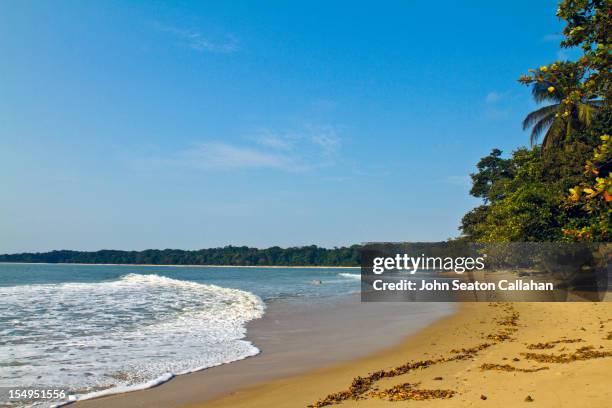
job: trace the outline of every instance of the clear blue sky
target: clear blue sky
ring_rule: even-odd
[[[567,56],[558,46],[561,23],[555,18],[556,1],[468,2],[284,2],[245,2],[1,1],[0,10],[0,253],[57,249],[201,248],[227,245],[286,246],[309,244],[332,246],[371,241],[442,240],[456,235],[461,216],[479,202],[468,195],[470,174],[478,160],[496,146],[507,152],[527,143],[528,135],[520,129],[521,118],[534,107],[528,90],[515,81],[526,70]]]

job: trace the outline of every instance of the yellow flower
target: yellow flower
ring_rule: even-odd
[[[547,72],[548,68],[547,66],[541,66],[540,69],[541,72]]]
[[[553,93],[555,90],[556,89],[552,86],[548,87],[547,89],[549,93]]]
[[[606,134],[607,135],[603,135],[599,138],[603,141],[607,141],[606,142],[610,139],[610,136]]]
[[[564,117],[568,117],[569,116],[569,112],[567,111],[565,111],[562,116]]]
[[[580,192],[575,188],[570,188],[569,190],[571,194],[569,198],[573,201],[578,201],[580,198]]]
[[[583,191],[588,194],[593,194],[594,191],[590,188],[584,188]]]

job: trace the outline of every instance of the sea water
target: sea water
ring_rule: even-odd
[[[78,399],[151,387],[178,375],[240,360],[258,353],[257,345],[245,340],[247,323],[262,316],[269,301],[296,302],[313,298],[326,299],[359,291],[359,270],[324,268],[206,268],[198,267],[0,264],[0,389],[32,387],[59,388],[67,390]],[[0,405],[7,403],[7,395],[3,392]]]

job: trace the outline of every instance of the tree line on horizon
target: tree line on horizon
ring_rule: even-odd
[[[96,251],[82,251],[60,250],[38,253],[0,254],[0,262],[37,263],[68,263],[101,264],[202,265],[253,266],[359,266],[359,244],[348,247],[338,247],[330,249],[312,245],[310,246],[283,248],[277,246],[264,249],[255,248],[244,246],[228,246],[220,248],[193,250],[166,249],[162,250],[152,249],[140,251],[104,250]]]

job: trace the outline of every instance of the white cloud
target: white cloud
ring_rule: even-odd
[[[246,138],[241,142],[206,141],[164,157],[151,157],[138,162],[157,165],[178,167],[199,170],[218,170],[227,171],[243,169],[271,169],[294,172],[310,171],[334,165],[338,157],[336,153],[340,144],[340,139],[333,127],[329,126],[312,127],[302,133],[281,133],[269,131],[261,131],[255,136]]]
[[[263,129],[254,136],[250,138],[260,145],[274,149],[283,150],[291,150],[299,139],[298,137],[285,134],[276,133],[266,129]]]
[[[246,146],[241,146],[218,142],[209,142],[200,144],[180,152],[173,160],[178,165],[199,169],[225,170],[242,169],[271,168],[292,171],[302,170],[303,166],[299,164],[297,159],[287,155],[262,150]]]
[[[156,27],[159,31],[171,34],[178,39],[180,45],[184,46],[198,52],[206,52],[226,54],[230,54],[238,51],[238,40],[231,34],[225,35],[222,40],[213,40],[207,37],[200,32],[195,30],[191,30],[160,24],[156,24]]]
[[[330,126],[312,126],[308,128],[310,133],[309,135],[311,142],[320,147],[324,154],[329,155],[333,154],[339,148],[340,144],[340,139],[335,128]]]

